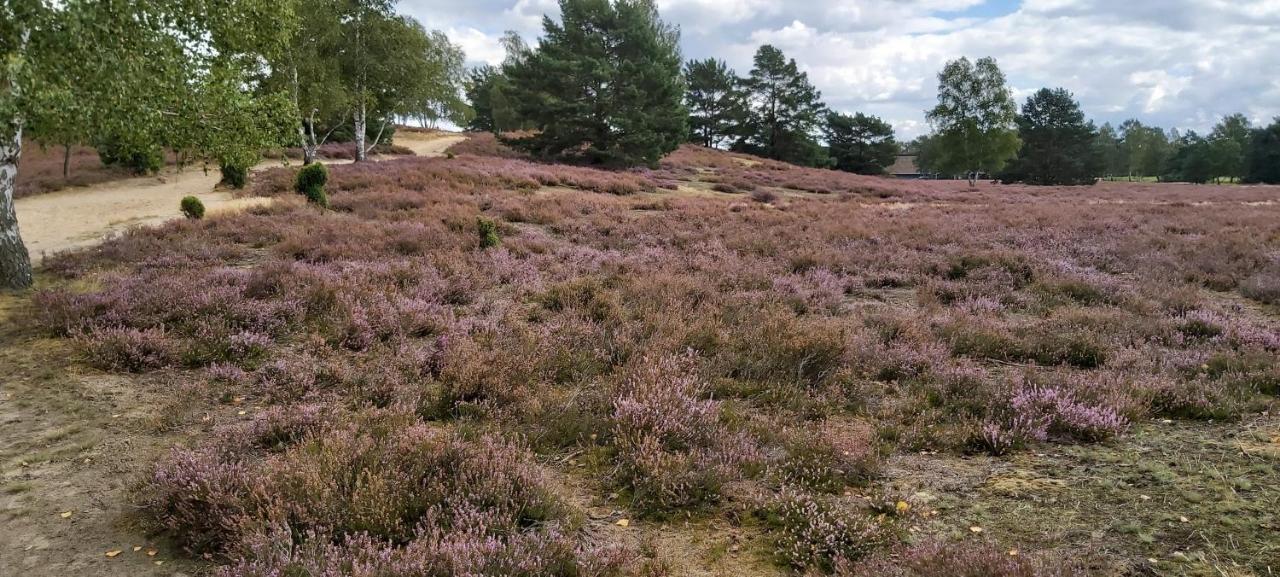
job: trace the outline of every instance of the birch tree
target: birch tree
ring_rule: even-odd
[[[221,162],[273,144],[270,126],[293,111],[276,106],[246,106],[231,112],[218,108],[219,118],[212,118],[206,97],[232,89],[243,97],[256,89],[252,80],[265,56],[279,50],[294,24],[291,3],[268,0],[228,0],[216,3],[193,0],[156,0],[122,3],[87,0],[0,0],[0,167],[0,288],[23,289],[32,285],[31,261],[21,236],[13,199],[26,126],[50,126],[58,114],[77,115],[90,134],[107,134],[129,140],[192,150],[195,154]],[[59,111],[54,94],[78,105]],[[219,90],[211,90],[213,80],[222,83]]]
[[[927,112],[927,118],[934,128],[937,136],[938,150],[937,169],[952,174],[965,173],[971,186],[975,185],[979,173],[995,174],[1017,153],[1020,144],[1015,125],[1017,109],[1004,75],[993,58],[988,57],[972,62],[966,58],[948,62],[939,74],[938,105]]]

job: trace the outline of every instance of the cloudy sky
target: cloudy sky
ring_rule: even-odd
[[[1258,123],[1280,115],[1280,0],[657,0],[663,19],[680,27],[685,58],[721,57],[744,76],[750,68],[751,56],[760,44],[772,43],[797,60],[834,110],[870,112],[891,121],[905,139],[927,131],[923,111],[935,101],[937,72],[949,58],[994,56],[1006,73],[1019,101],[1041,86],[1063,86],[1075,93],[1088,115],[1101,123],[1134,117],[1166,127],[1204,131],[1223,115],[1241,111]],[[504,55],[497,41],[504,30],[515,30],[531,42],[540,35],[542,14],[559,15],[556,0],[401,0],[400,10],[416,17],[429,27],[443,30],[466,50],[469,63],[498,63]]]

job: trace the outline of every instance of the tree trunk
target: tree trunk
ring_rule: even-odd
[[[69,168],[71,153],[71,144],[64,144],[64,148],[63,171],[62,173],[64,180],[69,178]]]
[[[18,165],[21,151],[21,125],[18,125],[9,142],[0,143],[0,289],[25,289],[30,287],[33,281],[30,257],[20,235],[14,203]]]
[[[354,114],[354,134],[356,149],[355,162],[360,162],[366,160],[366,151],[365,147],[366,135],[366,107],[363,99]]]

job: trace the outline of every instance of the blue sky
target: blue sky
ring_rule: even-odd
[[[1116,123],[1134,117],[1163,127],[1206,131],[1221,116],[1239,111],[1260,123],[1280,114],[1280,0],[809,0],[801,3],[772,0],[657,0],[662,18],[681,27],[683,52],[687,58],[721,57],[741,74],[748,72],[752,55],[759,44],[772,43],[797,60],[834,110],[876,114],[893,123],[903,139],[929,131],[923,113],[935,100],[937,70],[953,58],[992,56],[998,60],[1020,102],[1039,87],[1065,87],[1074,93],[1091,119]],[[498,39],[505,30],[515,30],[533,42],[540,34],[542,14],[558,15],[556,0],[402,0],[399,9],[444,32],[465,49],[472,64],[502,60]]]

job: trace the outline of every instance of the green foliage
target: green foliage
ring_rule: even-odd
[[[1269,127],[1252,130],[1246,162],[1245,181],[1255,183],[1280,184],[1280,118],[1277,118]]]
[[[939,162],[941,155],[939,139],[934,135],[922,135],[910,142],[905,149],[908,153],[916,154],[916,164],[921,174],[935,175],[940,173]]]
[[[226,185],[234,189],[243,189],[247,183],[249,169],[246,165],[232,164],[224,164],[220,166],[221,179],[221,183]]]
[[[1087,121],[1079,105],[1068,90],[1061,88],[1051,90],[1045,87],[1027,99],[1017,120],[1019,135],[1022,145],[1017,157],[1008,167],[1001,178],[1007,182],[1023,182],[1036,185],[1076,185],[1093,184],[1102,170],[1102,159],[1096,144],[1097,133],[1092,122]]]
[[[1172,151],[1167,160],[1165,173],[1161,176],[1165,180],[1198,183],[1204,183],[1215,177],[1215,169],[1214,148],[1212,143],[1202,138],[1193,131],[1189,131],[1186,135],[1181,138],[1172,145]]]
[[[971,184],[975,182],[979,173],[996,173],[1017,153],[1020,144],[1015,128],[1017,108],[1002,72],[993,58],[988,57],[972,62],[965,58],[949,62],[939,74],[938,105],[926,114],[936,132],[939,146],[936,167],[940,172],[955,174],[968,173]]]
[[[1123,156],[1122,145],[1117,131],[1108,121],[1100,128],[1094,142],[1094,153],[1098,158],[1101,164],[1103,176],[1113,176],[1127,173],[1127,164]]]
[[[493,220],[482,217],[477,217],[477,229],[480,241],[481,248],[491,248],[500,245],[500,239],[497,232],[497,228],[496,224]]]
[[[685,67],[685,77],[687,85],[685,100],[689,113],[690,140],[707,147],[719,148],[739,135],[747,116],[746,96],[740,89],[737,77],[724,61],[710,58],[703,60],[690,60]]]
[[[759,47],[754,57],[754,66],[748,77],[742,80],[743,89],[748,93],[750,115],[745,130],[747,135],[736,143],[733,149],[795,164],[816,166],[826,164],[826,153],[814,138],[827,107],[821,102],[821,93],[810,83],[806,73],[800,71],[794,59],[788,60],[780,50],[770,45]]]
[[[1215,177],[1226,177],[1231,179],[1240,180],[1245,176],[1245,169],[1246,155],[1251,141],[1251,122],[1243,114],[1237,113],[1225,117],[1214,127],[1209,137],[1213,149],[1212,154]]]
[[[324,208],[328,208],[328,201],[325,189],[328,178],[328,172],[325,165],[318,163],[314,163],[302,167],[298,172],[295,179],[295,191],[303,195],[312,203]]]
[[[153,144],[134,142],[130,142],[120,137],[108,137],[99,141],[96,146],[100,159],[105,166],[121,166],[136,174],[152,174],[158,172],[163,166],[163,152],[159,147]]]
[[[887,167],[893,163],[899,150],[892,126],[878,117],[858,113],[853,116],[832,112],[827,115],[824,130],[829,149],[829,153],[836,169],[867,175],[877,175],[884,174]]]
[[[655,165],[662,156],[676,149],[686,134],[678,29],[661,22],[654,4],[647,0],[561,0],[562,23],[544,19],[545,34],[537,49],[503,67],[512,89],[506,96],[521,118],[529,121],[539,132],[535,135],[510,141],[512,145],[543,157],[578,157],[594,163],[621,165]]]
[[[471,70],[468,74],[465,89],[465,95],[471,106],[473,114],[467,125],[468,130],[487,132],[492,132],[496,134],[500,132],[495,122],[494,105],[495,93],[500,92],[499,84],[503,81],[502,73],[498,68],[488,65],[482,65]]]
[[[205,207],[200,199],[194,196],[184,196],[180,202],[180,209],[183,215],[189,219],[202,219],[205,213]]]
[[[1136,119],[1129,119],[1120,125],[1121,143],[1121,152],[1127,174],[1131,177],[1155,176],[1161,174],[1170,149],[1169,137],[1160,128],[1146,126]]]

